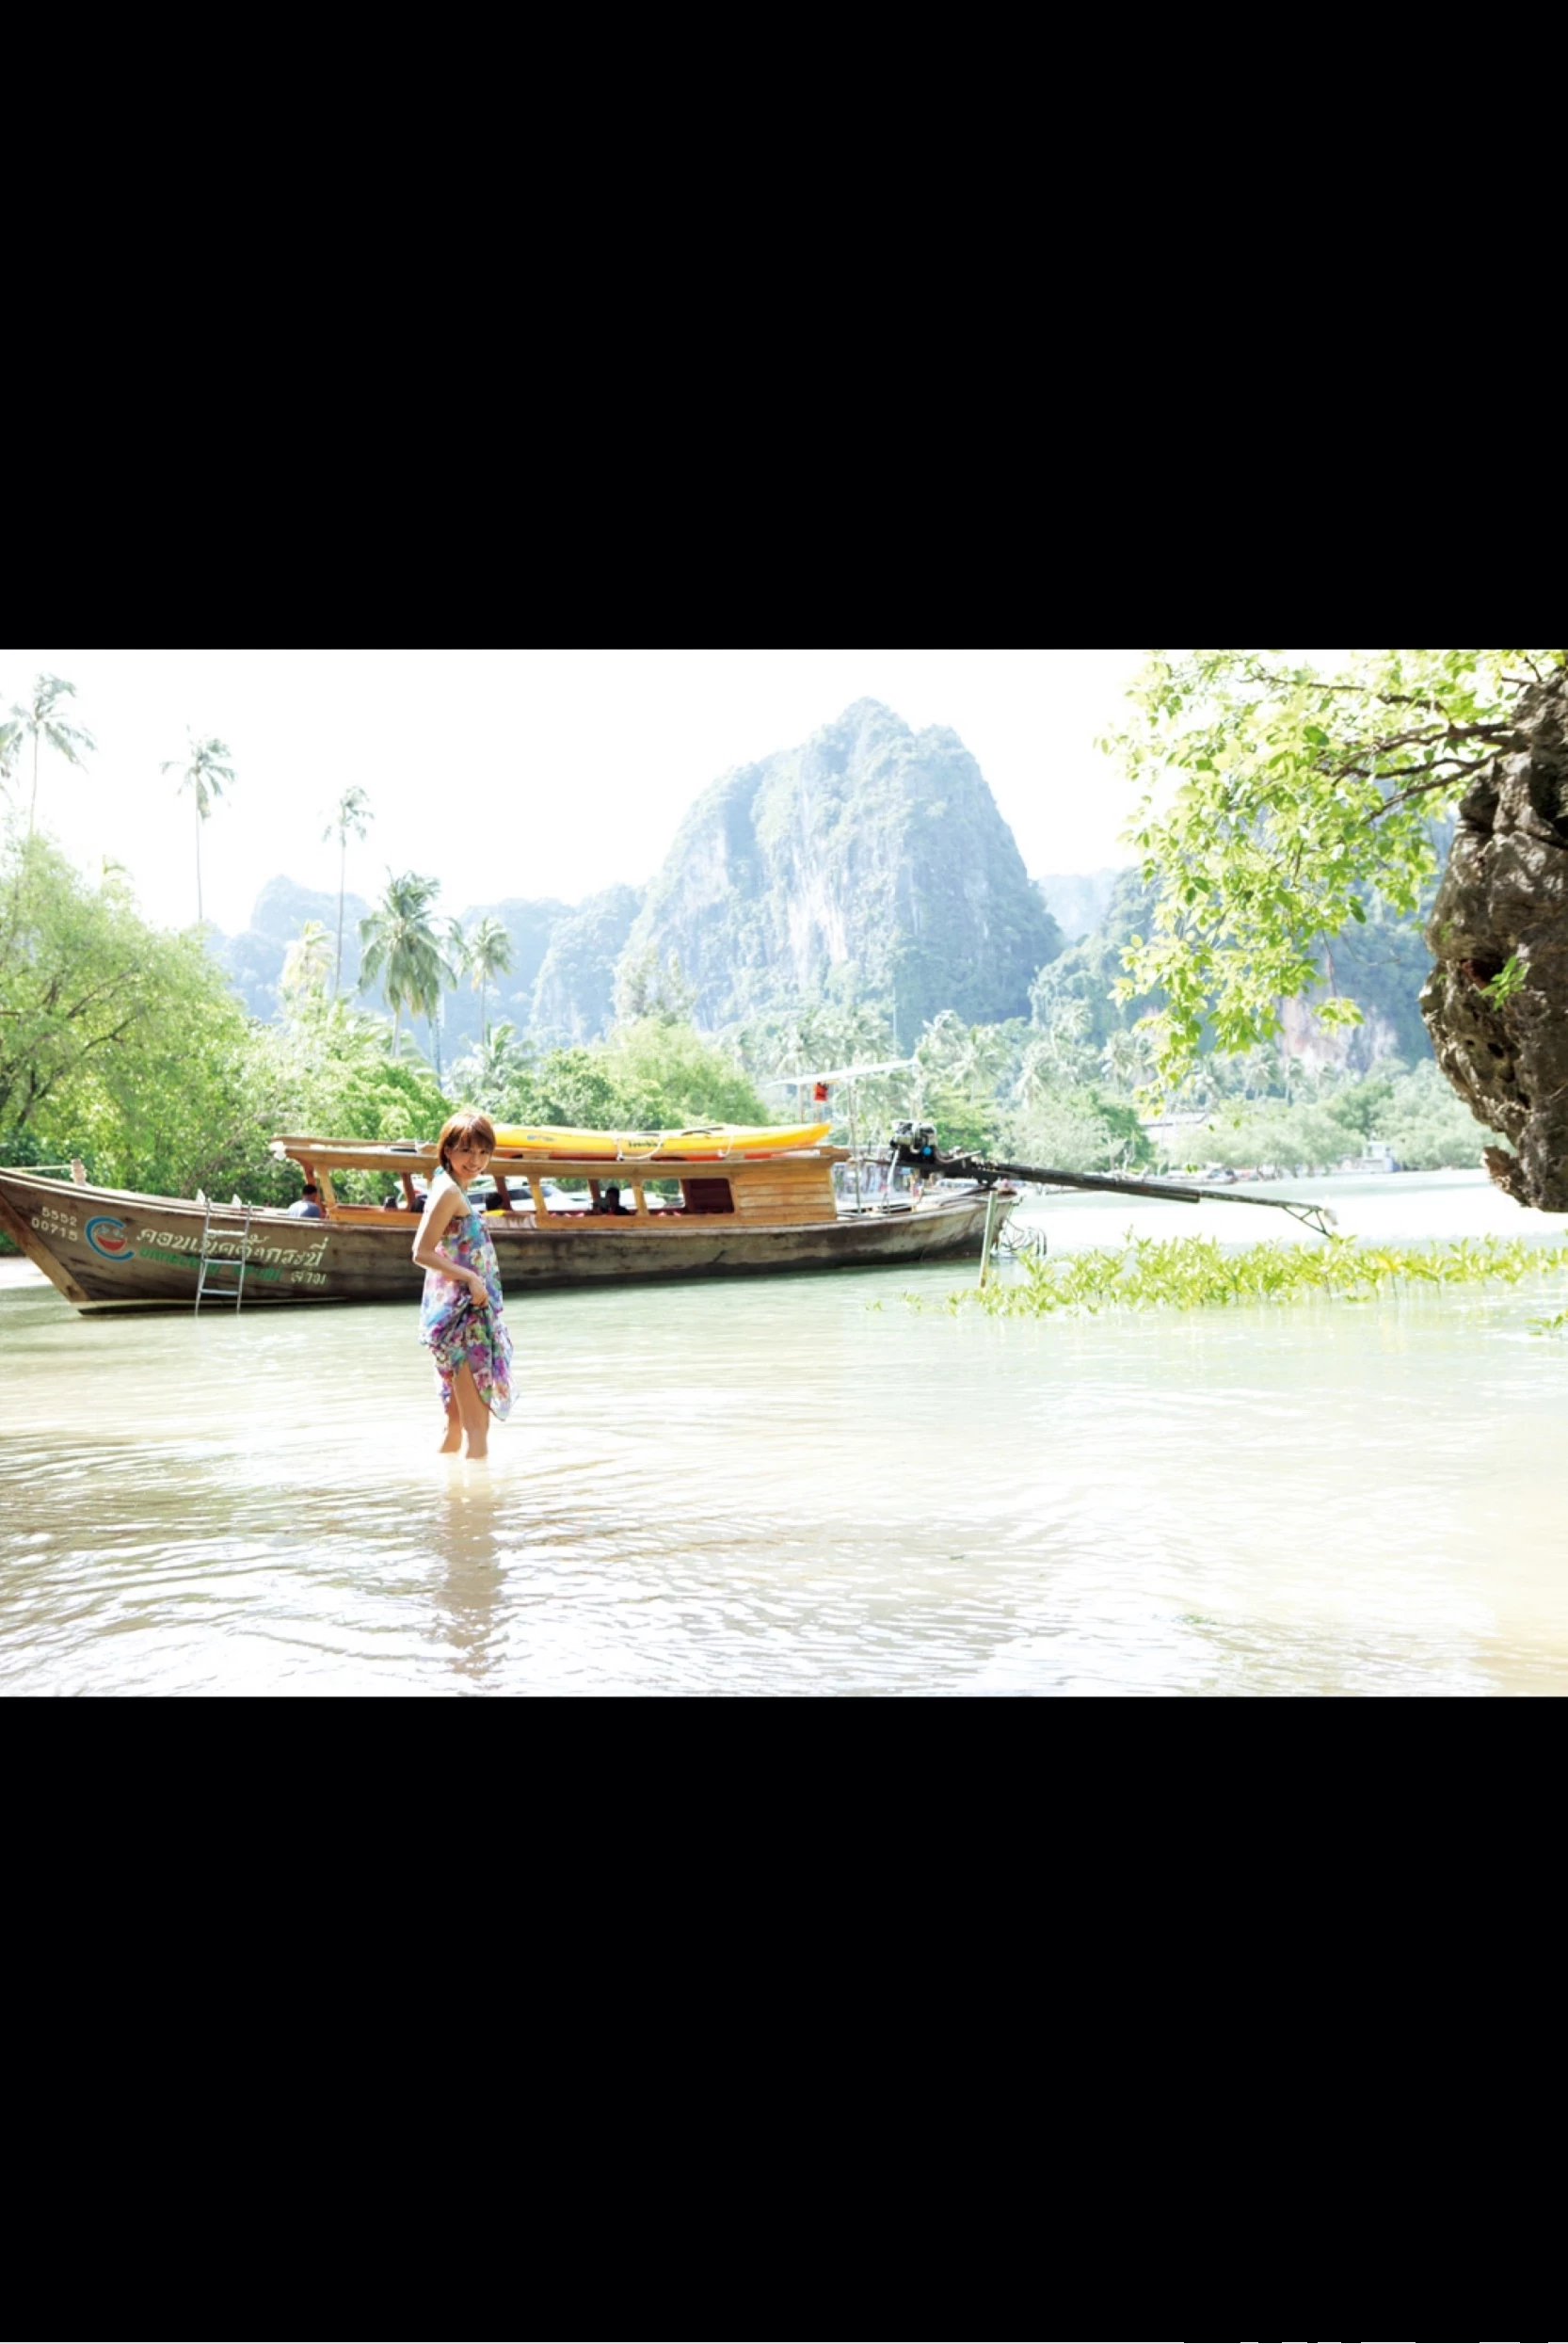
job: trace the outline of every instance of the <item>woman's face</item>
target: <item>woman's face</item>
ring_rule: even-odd
[[[490,1161],[490,1151],[477,1144],[453,1146],[449,1150],[447,1161],[453,1176],[459,1185],[466,1188],[483,1174]]]

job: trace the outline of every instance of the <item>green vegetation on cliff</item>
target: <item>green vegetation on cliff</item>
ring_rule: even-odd
[[[724,1028],[792,999],[867,1000],[886,1012],[896,1044],[907,1050],[929,1019],[949,1008],[969,1024],[1022,1015],[1034,973],[1061,946],[1061,932],[1027,875],[1016,843],[973,758],[950,730],[914,730],[876,701],[861,700],[803,745],[731,773],[711,787],[687,815],[632,929],[627,953],[678,958],[704,1025]]]

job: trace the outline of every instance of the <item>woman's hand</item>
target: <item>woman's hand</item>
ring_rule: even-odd
[[[482,1276],[472,1272],[465,1274],[472,1297],[476,1304],[482,1307],[488,1304],[488,1297],[487,1285]]]

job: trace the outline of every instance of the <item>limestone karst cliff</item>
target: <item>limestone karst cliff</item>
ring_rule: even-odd
[[[1553,1212],[1568,1211],[1568,671],[1521,695],[1513,738],[1475,779],[1460,806],[1459,822],[1426,935],[1436,962],[1421,996],[1421,1005],[1441,1069],[1480,1122],[1507,1135],[1516,1153],[1488,1148],[1485,1158],[1495,1180],[1520,1202]]]
[[[319,922],[336,943],[339,906],[336,894],[309,889],[280,875],[265,882],[257,897],[248,928],[230,938],[209,927],[209,948],[228,971],[232,984],[251,1016],[265,1021],[278,1014],[280,981],[288,948],[311,920]],[[370,907],[359,895],[349,893],[344,903],[343,987],[351,998],[358,982],[360,956],[357,923]]]
[[[900,1048],[910,1047],[927,1019],[952,1008],[968,1024],[1028,1015],[1031,981],[1062,948],[1062,932],[1021,857],[976,762],[951,730],[915,730],[879,702],[861,700],[806,743],[724,776],[690,810],[651,887],[612,886],[575,907],[520,897],[467,907],[464,925],[493,913],[509,930],[513,965],[489,990],[488,1011],[542,1044],[591,1041],[614,1019],[616,974],[678,962],[701,1025],[720,1029],[768,1006],[834,992],[882,1005],[893,1016]],[[263,891],[252,932],[219,943],[254,1015],[276,1014],[278,975],[286,943],[307,916],[335,927],[336,901],[279,878]],[[469,986],[444,1001],[442,1043],[448,1058],[478,1036],[478,1004]],[[351,994],[359,970],[357,921],[367,907],[356,898],[347,908],[344,983]],[[422,1047],[436,1045],[419,1019],[412,1028]]]
[[[560,916],[552,929],[533,989],[528,1031],[537,1042],[552,1044],[579,1044],[605,1034],[613,1019],[616,969],[644,898],[644,891],[618,884],[596,893]]]
[[[973,757],[950,729],[914,730],[883,705],[866,698],[801,745],[731,772],[712,785],[690,811],[631,931],[627,954],[678,958],[702,1024],[719,1028],[772,1003],[839,988],[883,1003],[892,1015],[900,1047],[911,1045],[925,1019],[949,1007],[969,1022],[1027,1015],[1030,982],[1061,946],[1061,931],[1027,875],[1015,841]]]

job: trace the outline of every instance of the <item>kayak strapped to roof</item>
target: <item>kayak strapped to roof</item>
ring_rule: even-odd
[[[791,1127],[748,1127],[715,1123],[676,1132],[611,1132],[552,1127],[496,1124],[496,1150],[578,1161],[645,1163],[662,1161],[702,1162],[761,1158],[821,1145],[832,1128],[826,1121]]]

